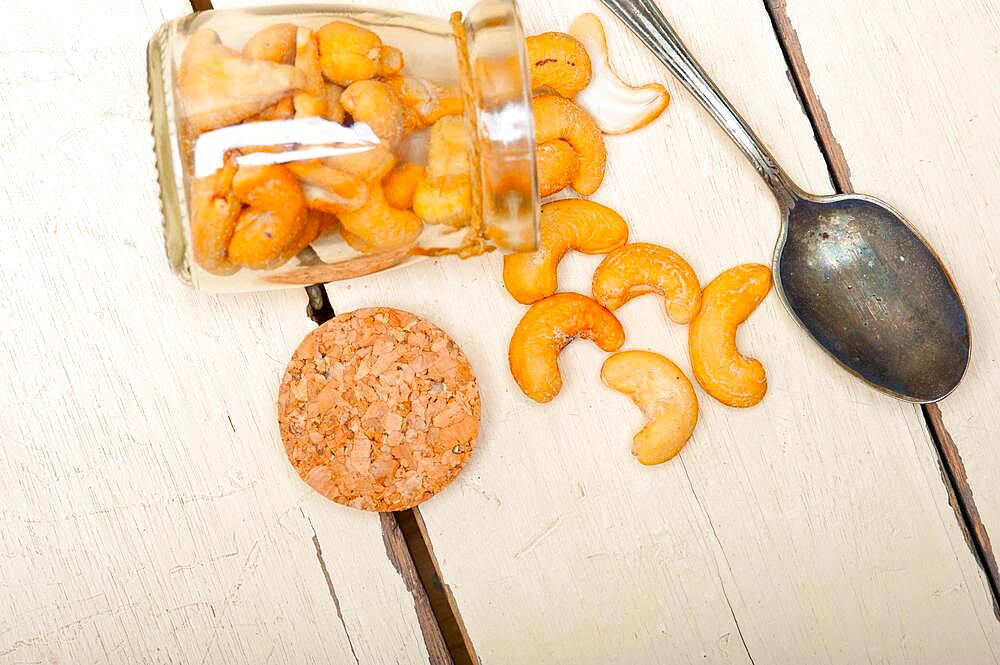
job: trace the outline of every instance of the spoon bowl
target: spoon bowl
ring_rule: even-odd
[[[818,196],[804,193],[777,164],[767,148],[703,70],[652,0],[601,0],[674,74],[705,108],[742,151],[774,194],[782,214],[782,225],[774,257],[775,285],[787,309],[822,348],[846,369],[881,390],[900,399],[922,403],[940,400],[953,391],[963,377],[970,359],[970,336],[968,320],[957,290],[939,258],[902,215],[881,200],[861,195]]]
[[[775,284],[783,301],[801,325],[835,359],[849,371],[895,397],[914,402],[934,402],[946,397],[959,384],[971,356],[968,320],[959,295],[938,257],[901,215],[885,203],[871,197],[856,195],[820,197],[798,193],[784,212],[784,224],[774,255]]]

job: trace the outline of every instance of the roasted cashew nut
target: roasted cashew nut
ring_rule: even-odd
[[[286,23],[280,23],[265,27],[249,38],[242,49],[242,55],[247,58],[262,60],[289,65],[294,64],[296,51],[296,33],[298,29],[294,24]]]
[[[192,249],[195,261],[208,272],[219,275],[231,275],[239,269],[227,260],[228,248],[237,224],[237,220],[242,210],[242,204],[232,190],[232,181],[237,169],[232,160],[227,159],[224,167],[211,176],[194,179],[191,185],[192,202],[191,207],[192,214],[191,219]]]
[[[542,404],[550,401],[561,391],[562,379],[557,361],[560,351],[575,338],[589,338],[601,349],[608,352],[616,351],[623,345],[625,337],[621,324],[613,314],[593,300],[577,293],[560,293],[535,303],[520,321],[511,340],[509,350],[509,363],[513,377],[525,395]]]
[[[371,79],[381,72],[382,42],[377,34],[365,28],[341,21],[333,21],[319,28],[316,33],[319,49],[321,66],[324,76],[332,82],[342,86],[347,86],[357,81]]]
[[[392,207],[405,210],[413,207],[413,202],[416,189],[420,181],[424,178],[426,171],[424,166],[408,162],[397,165],[382,182],[383,190],[387,201]]]
[[[368,188],[363,180],[344,171],[332,168],[318,160],[287,163],[287,167],[299,180],[302,187],[306,203],[309,208],[332,214],[340,214],[357,210],[365,204],[369,196]]]
[[[373,80],[363,80],[352,84],[344,90],[339,99],[340,103],[356,122],[366,123],[379,138],[394,148],[402,138],[405,132],[405,126],[402,105],[391,87],[381,81]]]
[[[734,407],[750,407],[760,402],[766,394],[767,386],[765,369],[758,360],[746,357],[739,353],[736,343],[737,327],[746,320],[770,291],[772,281],[770,268],[757,264],[745,264],[730,269],[718,276],[704,289],[700,311],[691,324],[689,330],[689,350],[694,376],[705,391],[722,403]]]
[[[616,310],[633,298],[650,293],[656,293],[665,297],[667,316],[676,323],[687,324],[695,317],[701,304],[701,293],[699,281],[691,266],[679,255],[668,248],[648,243],[634,243],[620,248],[608,255],[597,268],[593,278],[592,289],[595,299],[610,310]]]
[[[299,235],[305,222],[307,210],[302,189],[295,175],[286,167],[278,165],[240,166],[233,179],[233,192],[247,207],[240,214],[228,250],[228,257],[234,264],[253,269],[263,269],[271,265]]]
[[[185,118],[195,131],[206,131],[238,123],[270,107],[280,100],[301,89],[305,82],[302,73],[293,66],[268,61],[246,58],[237,52],[222,45],[217,34],[210,30],[201,30],[191,35],[182,55],[177,86]]]
[[[571,35],[557,32],[549,32],[538,35],[530,36],[526,39],[526,46],[532,90],[549,89],[566,98],[572,98],[589,84],[591,77],[591,60],[583,44]]]
[[[598,126],[605,134],[624,134],[638,129],[655,120],[666,108],[670,101],[670,96],[663,84],[651,83],[637,88],[624,83],[610,65],[605,31],[599,18],[593,14],[584,14],[576,19],[570,27],[570,33],[583,44],[591,58],[593,75],[588,86],[577,94],[575,101],[591,115]]]
[[[562,139],[540,144],[536,147],[536,158],[537,184],[540,197],[546,197],[556,193],[569,186],[576,176],[579,169],[579,160],[575,151],[571,145]]]
[[[649,422],[633,437],[632,453],[642,465],[654,465],[663,463],[677,455],[691,437],[698,419],[698,401],[691,383],[681,370],[670,360],[658,354],[646,351],[625,351],[614,354],[603,364],[600,378],[611,388],[629,396],[640,409]]]
[[[325,116],[327,112],[326,82],[323,77],[321,68],[317,41],[314,32],[305,28],[298,28],[295,39],[295,67],[302,72],[305,79],[305,84],[302,91],[294,95],[295,117],[302,117]]]
[[[582,195],[591,195],[598,189],[604,178],[607,156],[603,135],[586,112],[571,101],[555,95],[543,95],[533,99],[533,108],[535,120],[536,142],[542,144],[561,139],[570,144],[577,154],[580,166],[572,181],[573,188]]]
[[[468,222],[472,214],[472,195],[468,149],[468,141],[463,117],[458,116],[446,116],[437,121],[431,129],[429,142],[426,175],[416,186],[413,199],[413,211],[427,223],[460,227]]]
[[[397,75],[385,77],[384,82],[392,87],[403,105],[414,114],[411,123],[411,130],[429,126],[446,116],[463,115],[463,103],[461,94],[456,86],[447,87],[431,81],[414,77]]]
[[[545,204],[542,208],[540,223],[540,243],[537,251],[505,255],[503,275],[505,286],[515,299],[524,304],[529,304],[551,295],[558,290],[557,271],[559,262],[569,249],[589,254],[604,254],[624,245],[628,237],[628,227],[624,219],[613,210],[597,203],[582,199],[566,199]]]
[[[395,209],[388,204],[379,181],[375,180],[367,183],[369,192],[369,199],[360,209],[338,215],[342,226],[342,233],[352,247],[365,253],[376,253],[399,249],[410,245],[416,241],[424,228],[420,219],[410,211]]]
[[[412,201],[413,211],[427,224],[437,224],[459,228],[468,224],[472,213],[472,197],[471,182],[468,175],[451,175],[431,178],[426,176],[418,182],[414,191]]]

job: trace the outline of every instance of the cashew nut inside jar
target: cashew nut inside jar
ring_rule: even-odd
[[[513,0],[482,0],[465,15],[437,18],[341,5],[272,7],[202,12],[161,25],[149,43],[148,62],[153,129],[168,259],[175,273],[193,287],[213,291],[245,291],[298,286],[345,279],[395,267],[426,256],[474,257],[494,250],[506,253],[530,251],[537,247],[538,205],[531,92],[524,36]]]

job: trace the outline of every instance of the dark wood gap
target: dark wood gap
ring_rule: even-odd
[[[398,567],[402,565],[415,570],[426,599],[428,603],[417,602],[416,611],[427,641],[427,620],[433,620],[439,634],[431,636],[432,641],[443,640],[443,645],[427,644],[432,663],[442,662],[439,645],[445,647],[454,665],[479,665],[448,587],[442,583],[438,565],[434,557],[421,520],[413,509],[396,513],[384,514],[383,519],[391,519],[395,524],[391,531],[402,533],[407,553],[395,552],[392,563]],[[316,284],[304,288],[308,297],[307,316],[319,326],[337,316],[324,285]],[[211,0],[189,0],[194,12],[214,10]],[[395,542],[394,533],[387,533],[387,527],[383,526],[384,536],[388,542]],[[424,616],[425,608],[429,605],[432,617]]]
[[[989,586],[995,616],[1000,620],[1000,572],[987,530],[982,521],[958,448],[946,427],[938,404],[921,405],[924,422],[936,450],[944,484],[957,520],[968,544]],[[838,193],[853,193],[849,165],[840,144],[836,139],[824,108],[812,85],[809,70],[796,33],[787,12],[786,0],[762,0],[783,53],[788,69],[790,79],[813,129],[816,140],[823,155],[831,181]]]
[[[449,587],[442,581],[440,569],[435,557],[421,517],[417,508],[405,511],[394,513],[405,540],[422,585],[425,590],[447,646],[455,665],[480,665],[464,626]]]

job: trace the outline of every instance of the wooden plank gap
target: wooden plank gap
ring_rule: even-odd
[[[841,146],[834,136],[828,117],[811,83],[810,73],[804,57],[798,37],[790,21],[786,8],[786,0],[763,0],[788,67],[789,77],[792,84],[812,127],[836,190],[841,193],[853,191],[850,181],[850,169]]]
[[[959,450],[944,423],[938,404],[920,405],[925,423],[935,448],[949,500],[967,542],[988,583],[995,616],[1000,620],[1000,573],[987,530],[980,516]],[[827,166],[832,183],[838,193],[853,193],[850,169],[842,148],[834,135],[829,119],[811,83],[810,74],[798,37],[787,11],[786,0],[762,0],[787,63],[789,76],[813,129]]]
[[[447,644],[455,665],[479,665],[479,660],[465,626],[450,588],[442,579],[442,574],[423,520],[417,508],[395,514],[412,557],[414,565],[419,575]]]
[[[430,665],[454,665],[450,650],[443,637],[441,629],[420,575],[417,570],[410,552],[408,543],[404,537],[396,513],[380,513],[384,543],[387,555],[401,577],[413,597],[416,611],[428,654]]]
[[[1000,621],[1000,572],[991,544],[990,538],[981,518],[968,479],[964,463],[957,446],[944,424],[942,413],[938,404],[923,405],[923,413],[939,457],[942,478],[948,490],[950,503],[962,527],[966,541],[986,575],[992,595],[994,614]]]

